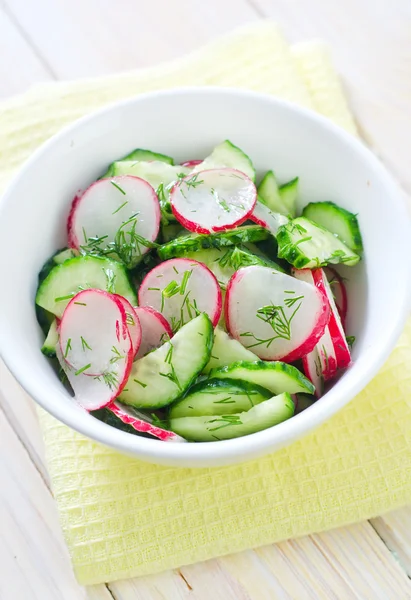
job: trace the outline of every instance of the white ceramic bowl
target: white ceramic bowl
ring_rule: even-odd
[[[205,88],[158,92],[122,102],[80,120],[60,133],[39,149],[24,166],[7,191],[0,204],[1,303],[0,308],[0,354],[19,382],[40,405],[64,423],[95,440],[142,459],[161,464],[188,466],[213,466],[246,460],[280,448],[299,438],[331,416],[352,399],[375,375],[394,346],[408,313],[410,294],[410,221],[400,193],[377,159],[363,144],[328,121],[310,112],[267,96],[227,89]],[[205,157],[212,147],[225,138],[232,140],[251,157],[260,174],[273,167],[281,182],[300,176],[300,207],[311,201],[332,200],[358,214],[365,246],[365,259],[354,269],[347,269],[349,300],[348,333],[356,336],[353,365],[330,391],[310,409],[275,427],[243,438],[212,443],[186,444],[169,444],[128,434],[100,422],[76,406],[59,381],[50,363],[40,352],[43,337],[35,318],[34,301],[38,272],[45,260],[58,249],[66,245],[66,220],[72,198],[79,188],[85,188],[102,173],[108,163],[137,147],[148,148],[171,155],[178,161]]]

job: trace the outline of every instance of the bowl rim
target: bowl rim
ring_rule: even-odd
[[[337,412],[365,387],[378,371],[392,350],[403,329],[408,313],[411,297],[411,272],[404,275],[407,279],[403,288],[405,292],[391,318],[391,328],[373,351],[374,360],[362,362],[362,373],[350,382],[347,391],[342,379],[319,401],[307,410],[275,426],[275,437],[271,428],[247,436],[211,443],[202,442],[194,444],[165,443],[161,441],[132,435],[99,421],[79,418],[81,414],[66,404],[57,402],[52,393],[48,393],[44,384],[41,392],[21,366],[22,362],[19,351],[6,343],[4,336],[0,336],[0,356],[20,384],[37,403],[54,417],[78,432],[105,445],[153,463],[197,466],[201,467],[214,464],[228,464],[245,460],[280,448],[300,438],[324,422]],[[411,224],[405,201],[398,185],[373,153],[362,142],[327,118],[308,109],[270,95],[237,88],[210,86],[186,86],[172,89],[144,93],[106,106],[69,124],[39,147],[23,165],[7,187],[0,202],[0,220],[4,208],[13,196],[15,188],[33,163],[37,162],[55,143],[78,130],[85,124],[121,110],[127,105],[143,103],[153,98],[195,94],[248,99],[271,104],[290,114],[296,114],[315,123],[339,139],[352,150],[354,154],[368,163],[378,178],[391,193],[391,208],[401,220],[401,226],[408,230],[408,239],[411,239]],[[333,400],[323,401],[331,392]]]

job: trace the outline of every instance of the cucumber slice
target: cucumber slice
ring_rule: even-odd
[[[354,266],[360,260],[360,256],[355,253],[332,233],[326,229],[304,217],[300,217],[279,228],[277,235],[278,249],[278,256],[285,259],[295,267],[299,269],[304,268],[317,268],[329,264],[335,264],[342,263],[348,266]]]
[[[247,349],[239,342],[231,337],[221,328],[217,327],[214,333],[214,344],[211,352],[211,356],[209,361],[202,372],[208,374],[213,369],[226,366],[238,361],[258,361],[258,357],[254,353]]]
[[[303,216],[309,219],[315,223],[325,228],[336,236],[347,246],[355,252],[361,254],[363,251],[363,246],[361,234],[358,221],[356,215],[330,201],[323,202],[309,203],[303,210]]]
[[[316,402],[316,398],[314,398],[311,396],[304,394],[299,394],[296,398],[296,405],[295,414],[298,414],[309,408]]]
[[[144,357],[134,362],[131,373],[124,390],[119,398],[121,402],[140,408],[156,409],[167,405],[179,398],[188,388],[207,363],[209,359],[213,342],[213,328],[209,317],[203,313],[182,327],[172,339]]]
[[[61,251],[60,251],[53,256],[53,260],[55,264],[61,264],[67,260],[68,260],[77,256],[78,256],[78,252],[74,249],[72,248],[68,248]]]
[[[272,169],[266,173],[257,189],[259,200],[268,207],[271,211],[279,213],[288,217],[289,212],[288,209],[282,200],[279,191],[279,187]]]
[[[271,235],[265,228],[258,225],[247,225],[223,232],[210,234],[193,234],[185,236],[181,236],[176,239],[164,244],[157,249],[159,257],[163,260],[175,257],[184,257],[187,253],[203,249],[214,248],[223,248],[229,246],[233,246],[248,242],[257,242],[268,239]]]
[[[178,223],[171,223],[167,224],[163,224],[161,227],[161,235],[162,243],[167,243],[172,240],[178,237],[187,233],[184,227],[183,227]]]
[[[154,152],[149,150],[139,148],[134,150],[123,158],[122,161],[157,161],[169,164],[170,165],[174,165],[174,161],[172,157],[159,153]]]
[[[128,278],[125,268],[118,261],[88,255],[76,257],[68,260],[52,269],[49,274],[39,286],[36,297],[36,304],[58,317],[61,318],[65,308],[72,297],[81,290],[87,288],[93,288],[105,290],[123,296],[133,305],[137,305],[137,298]]]
[[[252,265],[256,265],[267,266],[273,269],[283,272],[283,269],[276,263],[260,255],[254,254],[244,246],[233,246],[222,249],[205,249],[187,253],[185,257],[205,264],[213,273],[216,277],[222,289],[224,290],[232,276],[239,268]]]
[[[245,411],[262,402],[271,398],[272,394],[259,386],[240,381],[217,380],[207,380],[199,383],[192,387],[184,398],[171,406],[169,416],[170,419],[185,417],[220,415],[232,414]]]
[[[159,186],[163,186],[164,190],[180,178],[185,176],[190,172],[189,168],[178,165],[174,166],[160,161],[154,161],[150,162],[144,161],[118,161],[113,163],[113,173],[110,175],[132,175],[145,180],[158,192]]]
[[[116,162],[138,161],[142,161],[146,162],[155,161],[162,162],[170,165],[174,165],[174,161],[173,158],[163,154],[150,151],[151,150],[139,149],[135,149],[130,153],[125,156],[121,159],[110,164],[107,171],[101,178],[105,178],[112,177],[115,173],[115,166]]]
[[[294,415],[294,404],[288,392],[273,397],[255,406],[247,411],[230,415],[174,418],[170,420],[170,428],[187,440],[199,442],[209,442],[235,438],[261,431],[286,420]]]
[[[314,386],[298,369],[291,365],[281,362],[271,362],[257,361],[253,362],[243,361],[239,361],[227,366],[212,370],[210,374],[211,378],[233,379],[246,381],[260,386],[268,390],[274,394],[285,392],[292,394],[299,393],[314,393]]]
[[[210,155],[193,169],[192,173],[211,169],[224,168],[224,167],[236,169],[244,173],[254,182],[256,174],[254,167],[250,159],[243,151],[228,140],[225,141],[216,146]]]
[[[46,356],[50,358],[56,357],[56,345],[58,341],[59,337],[57,330],[57,322],[55,318],[51,325],[46,338],[42,347],[41,352]]]
[[[297,177],[279,187],[279,192],[280,198],[282,203],[285,207],[288,212],[287,214],[295,218],[296,212],[296,205],[298,194],[299,178]]]

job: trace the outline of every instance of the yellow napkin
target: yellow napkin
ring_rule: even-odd
[[[393,354],[374,381],[344,409],[315,432],[282,451],[238,466],[210,469],[179,469],[150,465],[119,454],[85,438],[59,423],[47,413],[40,411],[50,473],[63,529],[79,582],[89,584],[151,573],[303,534],[319,531],[375,516],[411,501],[411,370],[411,326],[410,322]],[[301,44],[290,48],[272,23],[264,22],[233,34],[184,59],[152,69],[97,80],[39,86],[21,97],[4,104],[0,111],[0,185],[4,185],[12,173],[37,146],[68,122],[107,103],[145,91],[187,84],[237,86],[271,93],[315,109],[355,134],[356,129],[325,48],[319,43]]]

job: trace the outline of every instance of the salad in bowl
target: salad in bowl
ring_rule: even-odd
[[[258,182],[251,157],[227,139],[205,156],[176,164],[172,157],[150,150],[137,149],[102,168],[100,177],[74,197],[65,227],[67,244],[47,260],[41,271],[35,300],[37,317],[46,337],[41,351],[50,358],[77,404],[101,421],[132,434],[153,437],[166,442],[216,442],[244,436],[273,427],[309,407],[327,391],[351,364],[351,348],[355,338],[346,334],[346,319],[351,306],[345,283],[346,272],[361,260],[363,247],[359,223],[361,216],[353,214],[331,200],[309,202],[298,212],[299,178],[279,182],[271,169]]]

